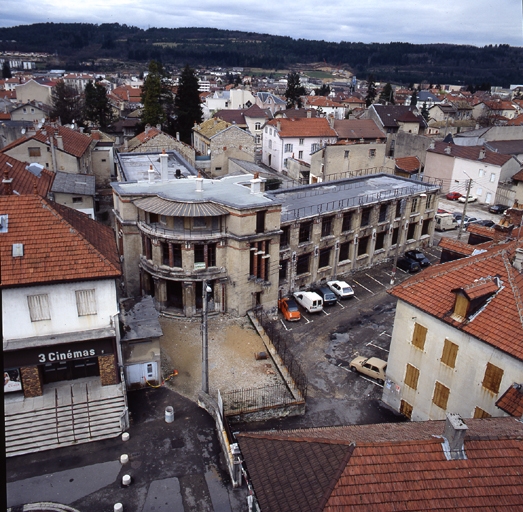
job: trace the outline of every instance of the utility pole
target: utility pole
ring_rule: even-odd
[[[396,242],[396,249],[395,247],[393,266],[391,276],[390,284],[392,287],[395,283],[395,280],[397,268],[397,263],[400,245],[401,236],[404,229],[404,215],[406,208],[407,204],[407,200],[405,197],[404,199],[400,199],[401,203],[400,212],[400,221],[398,227],[398,234]]]
[[[202,392],[208,394],[209,392],[208,363],[208,337],[207,314],[207,281],[204,279],[202,283],[202,324],[201,328],[202,332]]]
[[[468,182],[466,197],[466,200],[464,204],[463,212],[462,217],[458,231],[457,240],[461,240],[461,236],[465,219],[468,202],[468,199],[470,195],[470,191],[472,183],[472,179],[469,179]]]

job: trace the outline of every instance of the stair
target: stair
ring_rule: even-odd
[[[83,381],[54,387],[45,391],[45,395],[41,397],[5,402],[5,448],[7,456],[13,456],[94,441],[118,436],[123,430],[125,421],[123,419],[127,411],[122,385],[102,387],[95,381]]]

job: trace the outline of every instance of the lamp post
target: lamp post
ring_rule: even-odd
[[[201,328],[202,332],[202,392],[209,394],[208,362],[208,336],[207,313],[207,294],[213,290],[207,285],[207,281],[203,279],[202,286],[202,324]]]

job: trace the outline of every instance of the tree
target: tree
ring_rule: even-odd
[[[59,80],[52,91],[52,101],[53,107],[51,113],[51,117],[57,119],[59,118],[62,124],[71,124],[75,121],[78,125],[83,124],[83,116],[82,99],[75,88],[66,84],[63,80]]]
[[[394,105],[395,103],[394,96],[394,92],[392,87],[390,83],[387,83],[383,88],[380,94],[379,98],[379,102],[382,103],[386,104],[388,103]]]
[[[369,75],[368,79],[368,83],[367,94],[365,98],[365,103],[367,108],[371,106],[375,99],[377,94],[376,86],[375,82],[374,77],[373,75]]]
[[[10,67],[9,61],[8,60],[4,60],[2,67],[2,77],[3,79],[7,79],[12,78],[12,73]]]
[[[195,70],[186,65],[182,71],[179,81],[177,92],[174,103],[174,112],[176,119],[174,125],[176,131],[180,133],[180,139],[190,145],[192,136],[192,129],[195,123],[197,124],[201,123],[203,116],[199,91],[199,82]]]
[[[420,113],[427,123],[429,119],[429,111],[426,102],[424,102]]]
[[[287,108],[295,108],[293,107],[302,108],[302,103],[301,96],[305,95],[306,93],[305,87],[301,85],[300,80],[299,74],[296,72],[292,72],[287,75],[287,88],[285,92],[285,97],[287,101]]]
[[[411,100],[410,105],[413,109],[414,108],[417,106],[418,97],[417,99],[417,90],[415,89],[412,94],[411,96]]]
[[[329,85],[327,84],[322,84],[321,87],[318,88],[314,90],[315,95],[318,96],[327,96],[330,94],[331,90]]]
[[[149,125],[153,126],[160,125],[164,126],[168,124],[168,118],[172,115],[174,102],[170,77],[165,71],[161,63],[153,60],[149,62],[148,73],[143,83],[141,98],[143,105],[141,119],[142,125]]]
[[[104,130],[110,123],[112,119],[112,110],[108,100],[106,88],[101,84],[98,81],[93,84],[90,80],[85,88],[84,109],[84,118]]]

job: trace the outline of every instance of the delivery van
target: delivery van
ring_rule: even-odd
[[[319,312],[323,311],[323,301],[321,297],[315,292],[300,291],[293,294],[296,301],[310,313]]]
[[[444,213],[440,214],[435,214],[435,230],[440,231],[444,231],[454,229],[456,229],[458,225],[454,216],[450,213]]]

